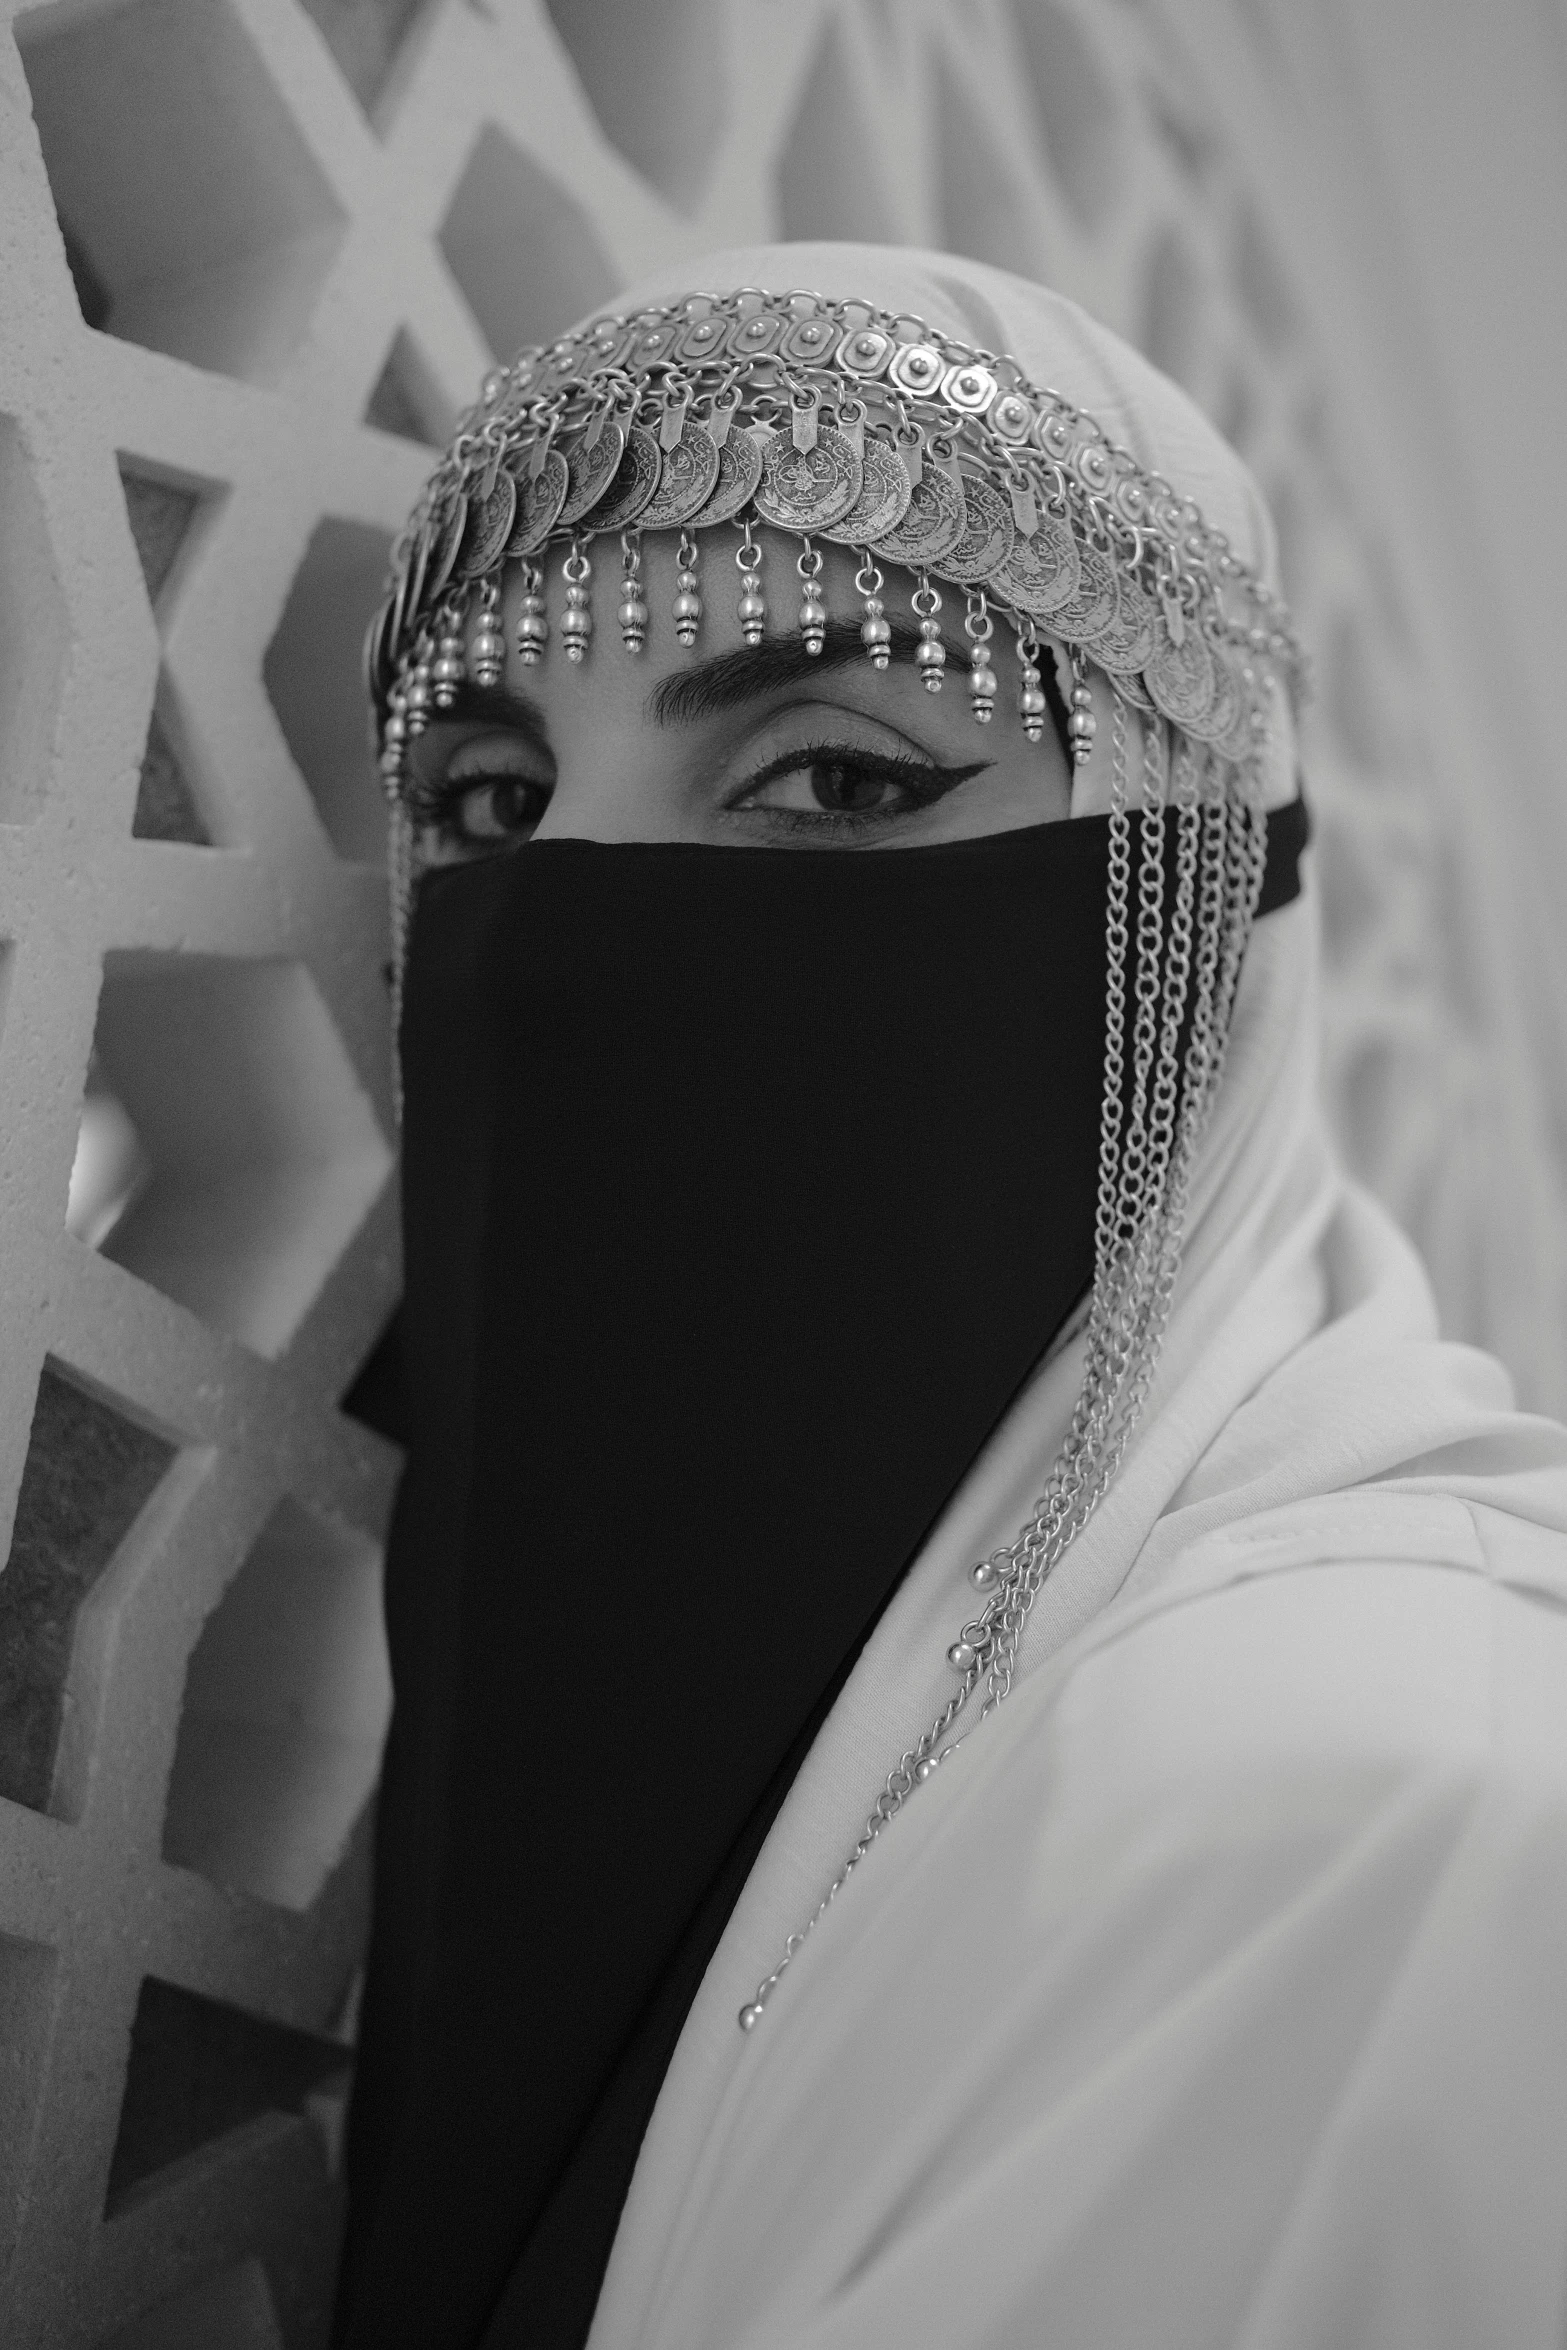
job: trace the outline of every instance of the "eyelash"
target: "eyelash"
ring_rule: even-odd
[[[433,829],[452,847],[494,849],[504,846],[504,840],[472,835],[464,829],[461,818],[464,803],[485,791],[508,785],[540,794],[540,814],[547,803],[553,787],[503,769],[491,772],[472,772],[416,788],[409,798],[416,824]]]
[[[933,805],[990,763],[983,761],[948,767],[906,755],[861,750],[846,744],[820,740],[781,753],[748,779],[725,805],[725,812],[744,812],[745,802],[776,778],[824,764],[900,785],[908,796],[904,805],[866,810],[817,811],[765,808],[754,811],[779,830],[820,834],[863,831]],[[538,791],[546,805],[552,787],[504,771],[449,777],[416,793],[412,802],[416,821],[435,829],[451,846],[499,848],[504,842],[475,836],[465,830],[460,817],[464,802],[482,791],[509,784]]]
[[[800,746],[779,755],[746,781],[736,796],[725,803],[726,813],[743,809],[745,801],[775,778],[823,764],[901,784],[909,794],[909,805],[860,811],[805,811],[768,808],[756,811],[779,829],[820,834],[825,831],[840,833],[864,830],[934,804],[990,763],[985,760],[949,768],[907,755],[866,751],[845,744],[823,741]]]

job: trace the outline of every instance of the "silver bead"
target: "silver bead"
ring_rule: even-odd
[[[466,677],[462,636],[449,630],[440,637],[436,658],[431,670],[432,703],[439,710],[449,710],[453,705]]]
[[[986,652],[982,646],[976,647],[969,674],[969,691],[973,716],[979,723],[988,723],[992,716],[998,687],[995,674],[989,665]]]
[[[991,1591],[1000,1580],[1000,1570],[993,1560],[987,1559],[979,1562],[970,1570],[969,1579],[975,1589],[982,1593]]]
[[[542,597],[530,595],[524,599],[517,623],[517,648],[520,660],[526,665],[533,667],[541,658],[548,640],[549,625]]]
[[[817,656],[823,649],[827,616],[825,608],[813,587],[806,587],[799,610],[798,623],[805,651],[809,654]]]
[[[748,583],[742,591],[737,603],[737,613],[744,641],[751,646],[760,645],[765,631],[766,613],[765,599],[759,587]]]
[[[763,2008],[761,2002],[752,2002],[743,2007],[739,2012],[738,2020],[741,2029],[746,2032],[750,2032],[763,2015]]]
[[[941,690],[947,655],[939,634],[939,624],[932,618],[921,621],[921,641],[915,651],[915,662],[922,682],[928,691],[935,693]]]
[[[951,1645],[947,1652],[948,1661],[955,1672],[966,1673],[976,1660],[978,1651],[968,1640],[960,1639]]]
[[[891,626],[884,616],[884,608],[879,598],[873,597],[866,598],[864,619],[860,632],[862,641],[872,665],[880,671],[888,667],[890,656]]]
[[[470,670],[475,683],[482,688],[492,688],[499,683],[504,672],[505,656],[505,640],[499,630],[486,619],[481,625],[472,642],[470,657]]]
[[[593,619],[589,604],[589,592],[585,585],[571,582],[566,589],[566,608],[560,621],[560,635],[567,658],[579,664],[585,656],[593,631]]]
[[[702,614],[698,575],[691,570],[682,568],[677,575],[677,590],[672,609],[677,639],[683,646],[695,643]]]
[[[632,653],[640,652],[645,646],[648,622],[648,606],[638,590],[632,587],[624,595],[618,610],[618,619],[626,649]]]

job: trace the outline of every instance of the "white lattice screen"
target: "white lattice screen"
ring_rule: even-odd
[[[1563,1393],[1564,1185],[1530,1122],[1519,1052],[1463,949],[1474,919],[1457,839],[1430,793],[1398,561],[1335,434],[1331,373],[1200,88],[1156,15],[1085,0],[141,0],[4,7],[16,35],[0,51],[0,1522],[16,1529],[0,1591],[0,2340],[23,2346],[319,2344],[329,2295],[346,2039],[364,1920],[369,1806],[388,1701],[376,1578],[396,1456],[342,1404],[395,1299],[399,1269],[387,1078],[380,814],[357,693],[357,644],[389,540],[450,421],[496,353],[550,335],[653,261],[776,232],[941,243],[1061,284],[1186,382],[1256,465],[1281,520],[1291,595],[1323,680],[1309,756],[1331,951],[1329,1090],[1344,1145],[1429,1250],[1453,1326],[1499,1343],[1541,1396]],[[1493,1252],[1497,1206],[1535,1284],[1530,1305]]]

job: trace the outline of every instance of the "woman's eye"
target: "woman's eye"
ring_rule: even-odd
[[[448,779],[438,794],[433,820],[444,838],[461,845],[485,845],[524,839],[538,826],[550,798],[550,787],[528,778],[509,775],[496,777]]]
[[[899,814],[930,804],[976,769],[949,770],[915,758],[824,750],[792,754],[750,785],[734,806],[802,817],[862,817]]]

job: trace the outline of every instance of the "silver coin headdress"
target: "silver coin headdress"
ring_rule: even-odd
[[[515,650],[522,663],[591,657],[595,546],[608,537],[618,552],[616,622],[626,649],[640,651],[648,631],[640,536],[651,529],[680,534],[672,623],[682,645],[698,643],[714,545],[733,554],[738,621],[747,643],[761,643],[776,599],[757,526],[799,537],[789,621],[819,651],[828,625],[819,541],[857,551],[861,638],[873,666],[889,662],[884,565],[911,575],[919,672],[932,691],[943,686],[942,587],[962,594],[972,715],[989,721],[1000,691],[990,652],[996,616],[1015,633],[1018,719],[1031,741],[1043,737],[1042,640],[1063,648],[1070,673],[1069,739],[1075,763],[1086,763],[1097,731],[1091,671],[1108,686],[1110,761],[1106,1035],[1092,1288],[1082,1382],[1065,1442],[1016,1540],[971,1570],[978,1606],[950,1646],[951,1698],[891,1771],[852,1854],[739,2020],[752,2027],[792,1956],[881,1830],[956,1744],[953,1725],[983,1680],[985,1715],[1009,1692],[1020,1635],[1039,1589],[1113,1480],[1152,1383],[1176,1282],[1190,1175],[1222,1072],[1232,1004],[1263,878],[1267,836],[1262,787],[1277,684],[1296,696],[1305,667],[1282,604],[1191,501],[1113,442],[1087,412],[1028,380],[1016,362],[867,303],[745,288],[600,318],[490,376],[400,534],[365,656],[392,819],[393,967],[400,982],[412,889],[414,828],[405,775],[408,744],[466,683],[497,686],[507,663],[499,584],[507,566],[521,567]],[[546,609],[544,556],[564,547],[562,609]]]

